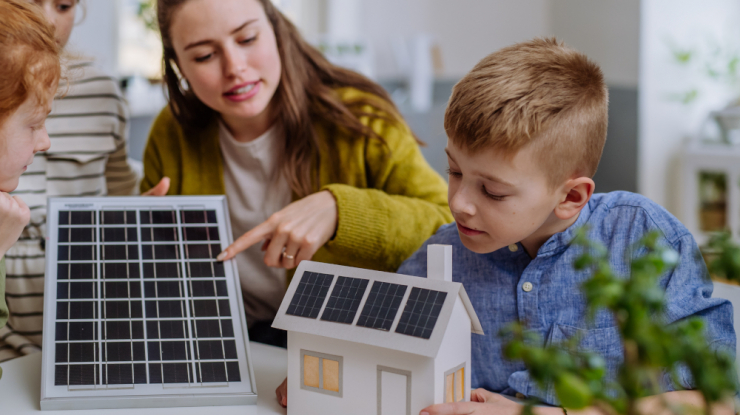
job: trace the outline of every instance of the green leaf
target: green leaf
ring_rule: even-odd
[[[574,409],[581,409],[589,406],[592,400],[593,396],[588,384],[572,373],[562,373],[557,378],[555,382],[555,389],[557,396],[560,401],[562,406]]]

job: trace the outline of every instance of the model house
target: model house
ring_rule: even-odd
[[[452,281],[452,246],[430,245],[428,253],[428,279],[308,261],[300,263],[272,326],[288,331],[288,378],[289,414],[346,414],[389,415],[418,414],[424,407],[437,403],[470,400],[471,333],[484,334],[481,325],[462,285]]]

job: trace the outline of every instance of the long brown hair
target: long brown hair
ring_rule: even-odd
[[[280,166],[292,189],[298,196],[305,196],[315,191],[316,182],[312,168],[314,161],[318,160],[320,144],[314,126],[316,119],[325,122],[327,126],[347,131],[352,136],[374,138],[384,142],[383,138],[361,122],[359,117],[383,118],[393,122],[402,122],[397,109],[384,89],[369,79],[353,71],[331,64],[320,52],[305,41],[295,26],[268,0],[257,0],[262,5],[274,31],[282,67],[280,83],[270,104],[276,109],[275,122],[284,137],[285,148],[281,153]],[[158,0],[158,20],[163,42],[164,78],[169,94],[169,105],[173,114],[184,129],[201,129],[210,124],[217,115],[215,111],[201,102],[189,88],[184,89],[180,78],[175,70],[177,59],[170,35],[173,15],[187,0]],[[373,94],[377,99],[357,99],[350,102],[343,102],[334,90],[340,87],[351,87]],[[380,111],[372,113],[360,109],[367,104]]]

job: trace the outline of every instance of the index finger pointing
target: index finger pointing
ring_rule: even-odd
[[[240,237],[235,241],[221,253],[218,255],[217,260],[224,261],[231,259],[240,252],[245,250],[274,232],[276,226],[269,222],[263,222]]]

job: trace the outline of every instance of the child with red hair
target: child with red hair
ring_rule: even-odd
[[[44,124],[60,79],[59,49],[55,41],[53,30],[35,8],[24,1],[14,0],[2,0],[0,4],[0,71],[3,75],[0,85],[0,259],[0,327],[4,326],[8,317],[8,310],[5,300],[5,253],[17,240],[30,218],[29,208],[20,198],[9,194],[18,186],[19,179],[37,152],[48,150],[50,143]]]

